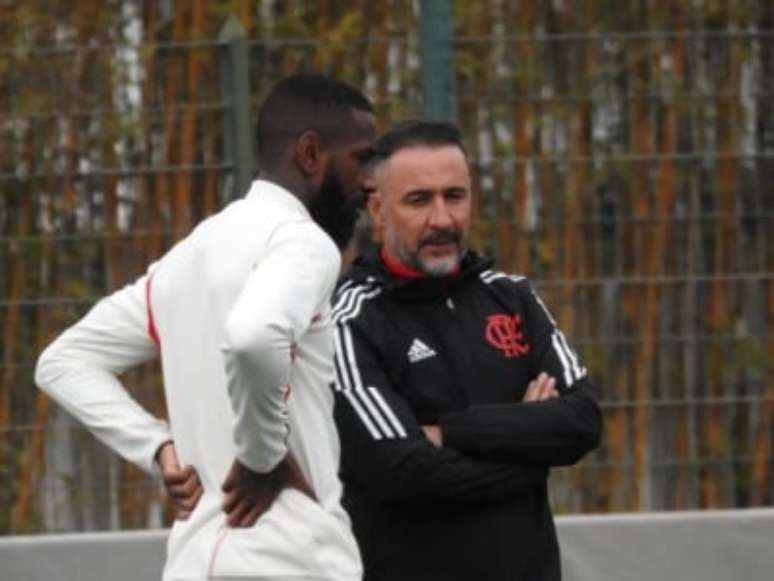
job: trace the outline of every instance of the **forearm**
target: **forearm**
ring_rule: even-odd
[[[498,463],[475,459],[453,449],[435,447],[420,434],[419,430],[409,429],[408,437],[376,441],[360,431],[355,425],[342,423],[339,410],[339,425],[342,444],[342,473],[347,486],[360,495],[382,503],[431,502],[447,502],[455,504],[474,504],[516,497],[545,483],[547,472],[544,467],[512,463]]]
[[[477,406],[462,412],[445,415],[440,420],[444,445],[479,458],[500,462],[524,462],[547,466],[572,465],[598,445],[601,432],[601,413],[589,390],[588,384],[584,383],[571,391],[556,398],[538,402],[526,402]]]
[[[272,245],[254,267],[224,322],[224,339],[222,348],[230,398],[235,416],[234,437],[239,461],[255,472],[267,473],[276,467],[287,453],[288,420],[287,399],[294,344],[301,341],[315,318],[328,304],[339,266],[339,254],[332,242],[326,238],[312,222],[302,222],[298,224],[287,224],[274,234]]]
[[[146,277],[142,277],[134,283],[99,301],[87,314],[58,337],[39,357],[35,373],[36,384],[100,439],[123,457],[151,473],[155,472],[154,457],[160,445],[171,438],[167,424],[144,410],[123,387],[117,376],[127,370],[157,357],[157,349],[147,332],[147,310],[145,301]]]
[[[502,500],[521,496],[546,482],[547,471],[528,465],[509,465],[473,460],[458,453],[450,454],[450,449],[442,452],[430,462],[418,455],[395,460],[384,472],[384,477],[378,480],[385,486],[377,486],[375,491],[385,502],[428,502],[459,504],[474,504]]]
[[[153,459],[161,444],[171,439],[169,428],[165,422],[151,415],[132,399],[114,374],[76,356],[63,340],[52,345],[40,358],[36,370],[36,381],[39,387],[109,447],[127,460],[139,466],[148,473],[156,472]]]
[[[267,473],[277,466],[287,452],[286,440],[288,435],[287,409],[284,395],[290,372],[290,345],[284,346],[279,341],[272,347],[256,348],[238,341],[227,340],[223,348],[229,395],[234,413],[234,437],[237,458],[246,466],[256,472]]]

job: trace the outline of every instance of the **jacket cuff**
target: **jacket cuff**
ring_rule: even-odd
[[[281,442],[274,442],[271,446],[267,443],[257,449],[254,442],[245,442],[237,439],[236,444],[236,458],[239,462],[252,471],[261,474],[266,474],[274,470],[288,454],[286,438]],[[260,439],[256,433],[255,440],[260,442]]]

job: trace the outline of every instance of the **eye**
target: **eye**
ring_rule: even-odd
[[[429,195],[424,192],[412,192],[405,197],[404,200],[407,204],[414,206],[420,206],[426,204],[429,199]]]
[[[444,194],[445,200],[452,202],[464,201],[467,197],[467,191],[463,189],[453,189],[451,190],[447,190]]]
[[[356,161],[362,166],[369,164],[373,159],[375,155],[375,150],[371,149],[357,151],[354,155]]]

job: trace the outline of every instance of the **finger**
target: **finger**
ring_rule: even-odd
[[[203,494],[203,487],[201,483],[197,482],[197,485],[191,497],[197,501],[200,499]]]
[[[528,387],[523,400],[529,402],[536,401],[539,393],[539,383],[537,378],[529,383]]]
[[[316,496],[311,486],[306,479],[301,473],[291,472],[288,479],[287,484],[289,486],[295,488],[315,500],[317,500]],[[278,496],[277,493],[272,501]]]
[[[262,498],[244,498],[234,511],[228,515],[228,521],[230,526],[238,528],[245,528],[253,526],[260,516],[270,509],[272,503]]]
[[[550,382],[553,378],[545,372],[541,372],[536,380],[541,390],[545,388]]]
[[[244,516],[241,520],[239,527],[252,527],[257,521],[270,507],[270,505],[263,503],[258,503],[249,510]]]
[[[187,498],[193,496],[201,486],[198,479],[189,479],[182,483],[171,485],[167,485],[167,491],[170,496],[174,498]]]
[[[554,398],[558,398],[559,394],[558,390],[556,386],[557,383],[555,378],[551,377],[549,383],[549,398],[553,399]]]
[[[203,488],[196,488],[190,495],[176,499],[176,503],[181,509],[189,511],[193,511],[198,503],[203,493]]]
[[[226,493],[232,490],[236,483],[237,475],[236,464],[233,464],[222,485],[222,491]]]
[[[287,457],[288,465],[287,485],[291,486],[299,490],[314,500],[318,500],[313,488],[309,481],[305,476],[297,460],[290,452]],[[275,492],[273,498],[270,499],[272,504],[281,491],[282,486],[279,486]]]
[[[244,496],[237,490],[233,490],[226,494],[221,505],[224,512],[230,514],[234,511],[241,501]]]
[[[189,489],[191,494],[194,494],[202,491],[202,484],[197,472],[194,470],[189,478],[185,483],[185,487]]]
[[[200,485],[198,478],[194,475],[190,475],[186,478],[180,478],[177,474],[175,477],[165,478],[164,481],[165,486],[170,490],[192,490]]]
[[[179,469],[169,469],[164,472],[162,476],[165,484],[168,485],[174,485],[183,483],[193,477],[198,478],[196,474],[195,469],[191,466],[186,466],[185,468]]]
[[[536,380],[539,384],[537,396],[537,401],[543,401],[555,397],[556,389],[556,379],[543,371]]]
[[[188,499],[187,503],[192,511],[197,505],[199,501],[203,495],[203,487],[199,486],[196,490],[194,494]]]
[[[195,507],[195,504],[190,503],[186,501],[181,501],[176,503],[175,504],[175,508],[178,513],[192,513]]]
[[[541,390],[540,401],[545,401],[554,397],[556,393],[555,389],[549,384],[544,384]]]
[[[537,401],[544,401],[549,398],[550,388],[550,383],[546,381],[540,382],[537,392]]]
[[[556,379],[549,376],[546,381],[544,385],[543,391],[545,399],[550,399],[558,397],[558,392],[556,389]]]
[[[227,516],[227,524],[232,527],[240,527],[243,520],[252,508],[253,506],[252,502],[245,498],[241,498],[239,502],[232,507],[231,510],[225,511]]]

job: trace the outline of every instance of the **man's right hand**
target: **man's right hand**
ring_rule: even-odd
[[[545,372],[541,372],[538,377],[531,381],[528,386],[523,398],[522,402],[537,402],[560,397],[556,387],[556,380]]]
[[[203,488],[196,471],[191,465],[180,467],[175,446],[171,440],[161,445],[156,454],[155,459],[160,471],[165,489],[171,500],[175,509],[175,518],[179,520],[187,519],[196,506],[203,493]]]
[[[294,458],[290,454],[271,471],[265,474],[254,472],[235,459],[222,487],[225,496],[222,506],[227,518],[227,524],[232,527],[244,528],[253,526],[260,516],[268,511],[284,488],[294,487],[316,500],[313,490],[306,480]]]

